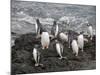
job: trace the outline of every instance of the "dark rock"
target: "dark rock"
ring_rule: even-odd
[[[12,59],[11,57],[12,62],[11,63],[11,67],[12,75],[19,74],[36,73],[50,72],[63,71],[69,71],[78,70],[91,69],[95,69],[94,66],[95,66],[95,62],[92,64],[94,65],[93,68],[89,66],[92,66],[87,62],[93,63],[91,62],[96,60],[95,56],[96,58],[95,41],[95,36],[94,36],[92,41],[90,41],[87,43],[85,43],[84,50],[84,52],[81,52],[81,50],[79,50],[79,56],[76,57],[72,52],[72,49],[69,49],[66,43],[65,43],[63,56],[67,57],[67,59],[61,59],[63,60],[58,59],[59,57],[59,56],[56,51],[54,42],[51,42],[51,43],[48,49],[42,50],[41,48],[40,39],[36,39],[35,34],[31,33],[27,34],[24,34],[22,35],[18,38],[16,38],[15,43],[14,47],[13,45],[12,48],[11,53]],[[38,50],[39,50],[41,54],[40,63],[44,65],[42,66],[35,67],[34,64],[35,64],[32,53],[33,49],[36,44],[40,46],[38,46]],[[72,31],[72,35],[71,38],[74,34]],[[75,36],[78,35],[78,33],[77,35],[75,31]]]

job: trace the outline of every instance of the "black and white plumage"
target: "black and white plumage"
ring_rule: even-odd
[[[53,25],[51,29],[51,34],[55,36],[56,37],[58,35],[59,29],[58,25],[55,20],[53,23]]]
[[[42,49],[48,48],[50,43],[50,37],[48,32],[42,32],[41,37],[41,41]]]
[[[68,37],[68,48],[72,48],[71,47],[72,40],[77,39],[77,36],[80,35],[76,32],[71,30],[68,30],[68,35],[67,33]]]
[[[79,49],[78,44],[76,40],[72,40],[71,46],[74,54],[76,55],[74,56],[78,56]]]
[[[88,28],[87,27],[88,38],[89,36],[91,41],[93,37],[93,29],[92,24],[87,24]]]
[[[56,44],[56,50],[58,54],[60,57],[59,59],[65,58],[67,58],[62,56],[63,52],[63,44],[61,43],[57,40],[55,40]]]
[[[46,49],[45,48],[47,49],[49,47],[50,41],[50,37],[54,37],[53,36],[49,34],[45,28],[46,27],[43,27],[39,20],[39,19],[36,20],[38,27],[38,33],[37,38],[39,38],[40,36],[41,40],[42,49]]]
[[[59,32],[59,37],[61,41],[68,42],[68,35],[64,34],[66,33],[61,32],[60,34]]]
[[[37,34],[40,35],[43,33],[41,32],[46,32],[47,30],[41,25],[43,24],[41,24],[39,19],[36,19],[36,24],[35,25]]]
[[[31,54],[33,54],[33,58],[35,62],[35,65],[36,67],[39,66],[43,67],[44,65],[40,63],[41,56],[41,52],[42,52],[40,49],[40,45],[36,44],[35,44],[33,49],[33,53]]]
[[[33,51],[33,57],[35,61],[35,66],[39,66],[40,56],[40,54],[38,50],[36,49],[38,48],[34,48]]]
[[[80,32],[80,33],[77,39],[78,45],[78,46],[82,51],[83,53],[84,43],[84,39],[83,32]]]

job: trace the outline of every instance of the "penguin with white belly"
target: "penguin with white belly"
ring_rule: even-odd
[[[55,20],[53,23],[53,25],[51,29],[51,34],[55,36],[55,38],[58,34],[58,30],[59,30],[58,25]]]
[[[87,27],[88,38],[89,36],[91,41],[93,37],[93,31],[92,24],[87,24],[88,28]]]
[[[83,32],[80,32],[79,36],[77,38],[78,46],[82,51],[83,53],[84,43],[84,38],[83,33],[85,32],[81,31]]]
[[[66,58],[65,59],[67,58],[62,56],[63,52],[63,44],[61,43],[57,40],[55,40],[56,46],[56,50],[58,54],[60,56],[59,60],[60,59]]]
[[[39,20],[40,19],[37,19],[37,23],[39,27],[38,28],[38,32],[39,34],[37,36],[38,39],[40,36],[41,40],[42,49],[46,49],[44,48],[48,49],[50,42],[50,37],[54,37],[50,35],[49,34],[47,31],[42,25]]]
[[[41,41],[42,49],[46,49],[45,48],[47,49],[49,46],[50,42],[50,38],[48,37],[50,37],[48,32],[42,32],[41,37]]]
[[[35,45],[33,49],[33,57],[35,62],[35,66],[43,66],[43,64],[40,64],[40,53],[37,47],[39,46]]]
[[[79,49],[78,45],[77,40],[73,39],[75,40],[72,40],[71,46],[74,54],[76,55],[74,56],[78,56]]]

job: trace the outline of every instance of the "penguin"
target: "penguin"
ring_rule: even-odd
[[[83,53],[84,43],[84,39],[83,32],[84,31],[80,32],[79,36],[77,38],[78,46],[82,51]]]
[[[46,32],[47,30],[41,25],[43,24],[41,24],[39,19],[36,19],[36,23],[35,26],[37,34],[37,35],[41,35],[43,33],[41,32]]]
[[[89,36],[91,41],[93,37],[93,29],[92,24],[87,24],[88,28],[87,27],[88,38]]]
[[[59,59],[67,58],[62,56],[63,52],[63,44],[61,43],[57,40],[55,40],[56,44],[56,50],[59,56],[61,57]]]
[[[55,36],[55,38],[58,34],[59,28],[58,29],[58,25],[55,20],[53,23],[53,25],[51,29],[51,34]]]
[[[59,32],[59,38],[63,41],[68,42],[68,35],[64,34],[66,33],[61,32],[60,34]]]
[[[50,37],[48,32],[42,32],[41,37],[41,39],[42,49],[46,49],[44,48],[48,49],[50,42],[50,38],[48,37]]]
[[[41,43],[43,51],[45,48],[48,49],[50,42],[50,36],[46,29],[43,27],[39,20],[39,19],[36,20],[38,27],[38,33],[37,38],[41,37],[39,38],[41,38]]]
[[[39,66],[40,54],[38,50],[36,49],[38,48],[34,48],[33,51],[33,57],[35,61],[35,66]]]
[[[78,45],[77,40],[73,39],[71,44],[73,52],[75,55],[76,56],[78,56],[79,49]]]

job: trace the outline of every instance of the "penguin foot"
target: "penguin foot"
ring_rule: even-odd
[[[67,57],[62,57],[63,59],[67,59]]]
[[[61,60],[62,58],[63,57],[58,58]]]
[[[48,49],[48,46],[46,46],[46,49]]]
[[[62,59],[67,59],[67,57],[60,57],[59,59],[61,60]]]
[[[40,65],[38,64],[37,62],[35,65],[36,67]]]
[[[41,67],[45,65],[42,64],[39,64]]]
[[[79,54],[74,55],[77,57],[78,55]]]

